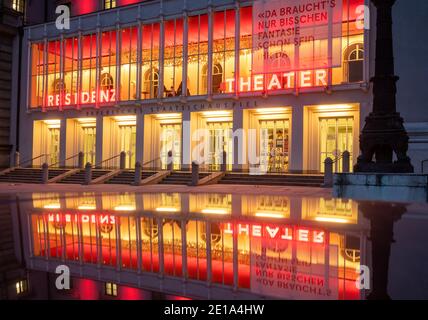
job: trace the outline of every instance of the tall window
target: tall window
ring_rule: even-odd
[[[216,94],[225,92],[226,86],[226,79],[234,79],[235,73],[235,10],[227,10],[214,13],[213,47],[212,93]]]
[[[16,294],[19,295],[26,293],[28,290],[28,285],[27,280],[20,280],[22,281],[18,281],[15,286],[16,288]]]
[[[23,13],[24,11],[24,0],[12,0],[12,9],[18,12]]]
[[[344,59],[345,67],[345,79],[347,79],[349,83],[359,82],[363,81],[364,57],[364,53],[363,44],[358,43],[350,46],[346,51]]]
[[[113,92],[116,88],[116,84],[117,60],[117,34],[115,30],[111,30],[102,33],[101,38],[101,69],[99,72],[100,77],[100,81],[99,86],[101,90],[108,93],[109,97],[113,97]],[[103,103],[106,102],[99,99],[99,102]]]
[[[96,66],[97,64],[97,38],[96,34],[90,34],[82,37],[82,54],[81,58],[82,70],[82,77],[80,86],[81,86],[82,95],[80,103],[89,103],[87,97],[91,92],[95,92],[97,83],[96,84],[97,72]],[[105,62],[109,59],[107,56],[102,58]],[[85,94],[83,97],[83,92]],[[107,70],[109,69],[107,66]]]
[[[183,51],[183,19],[176,19],[174,20],[166,21],[165,24],[164,59],[164,96],[167,97],[179,96],[183,94],[177,89],[182,88],[182,73]]]
[[[208,61],[208,15],[202,15],[189,17],[188,22],[188,77],[190,78],[188,81],[188,89],[191,95],[203,95],[207,94],[207,70],[206,66]]]
[[[104,0],[104,9],[107,10],[111,9],[116,7],[116,0]]]
[[[56,84],[60,84],[62,82],[61,65],[61,42],[58,40],[48,42],[47,63],[47,83],[45,84],[45,88],[47,91],[47,103],[48,107],[57,107],[62,105],[61,97],[59,97],[63,92],[62,90],[58,91],[58,89],[62,89]]]
[[[138,30],[136,27],[124,29],[121,33],[121,77],[120,92],[121,90],[120,99],[123,101],[136,99],[137,62]]]
[[[150,24],[142,26],[142,60],[141,73],[143,76],[143,82],[141,96],[142,99],[152,99],[158,97],[159,81],[159,71],[160,27],[159,23]]]
[[[239,78],[246,78],[251,76],[252,62],[252,7],[244,7],[240,9],[240,43],[239,58],[240,62],[239,71]],[[244,88],[244,91],[249,91],[249,88]]]
[[[64,90],[67,94],[71,95],[65,99],[66,104],[76,104],[75,95],[78,91],[79,67],[79,52],[78,37],[72,38],[66,38],[63,43],[64,49]]]
[[[31,58],[32,62],[31,67],[31,96],[30,107],[39,107],[43,105],[44,93],[44,81],[45,66],[44,61],[45,51],[44,49],[45,47],[43,43],[34,43],[31,47]]]

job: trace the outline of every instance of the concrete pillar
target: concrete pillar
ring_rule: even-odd
[[[190,170],[191,168],[191,147],[192,143],[191,136],[191,111],[187,110],[182,112],[182,129],[181,158],[181,169],[185,171]]]
[[[78,157],[78,167],[79,169],[83,169],[84,167],[84,154],[83,152],[79,152]]]
[[[199,163],[197,161],[193,161],[192,164],[192,186],[197,186],[199,182]]]
[[[60,145],[59,160],[59,164],[58,164],[61,168],[65,167],[65,160],[67,157],[66,150],[67,150],[66,146],[67,140],[67,121],[66,119],[62,119],[61,121],[60,134]]]
[[[49,167],[47,163],[45,163],[47,162],[43,163],[42,168],[42,182],[43,184],[47,184],[49,179]]]
[[[244,126],[244,110],[237,108],[233,110],[233,159],[232,171],[238,171],[238,172],[243,170],[243,162],[246,162],[246,134],[243,130]]]
[[[143,160],[144,150],[144,114],[138,113],[137,112],[136,119],[136,161],[143,163],[144,159]]]
[[[222,152],[222,157],[221,172],[226,172],[227,170],[227,152],[225,151]]]
[[[141,182],[142,176],[142,167],[140,162],[137,162],[135,166],[135,170],[134,183],[135,186],[139,186]]]
[[[103,159],[103,139],[104,135],[103,133],[104,119],[102,115],[98,115],[96,119],[96,162],[100,164]]]
[[[89,163],[87,163],[85,167],[85,179],[84,184],[86,185],[90,185],[92,181],[92,165]]]
[[[327,187],[332,187],[333,185],[333,161],[332,159],[328,157],[325,161],[324,164],[324,186]]]
[[[125,151],[122,151],[120,154],[120,170],[124,170],[126,167],[126,155],[127,155]]]
[[[342,155],[342,172],[345,173],[349,173],[350,171],[350,152],[348,151],[344,151]]]
[[[291,132],[291,138],[289,150],[290,150],[289,157],[289,172],[300,172],[305,169],[308,169],[303,167],[303,157],[304,149],[303,151],[304,141],[304,105],[297,105],[292,107]]]

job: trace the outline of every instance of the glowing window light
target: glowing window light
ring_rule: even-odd
[[[58,128],[60,128],[61,122],[61,120],[54,119],[56,120],[44,120],[44,122],[48,127],[49,128],[53,129]]]
[[[256,109],[256,113],[261,114],[275,114],[287,112],[289,110],[286,108],[259,108],[261,109]]]
[[[231,122],[232,120],[232,118],[230,117],[214,117],[216,118],[211,118],[207,119],[208,124],[210,122]]]
[[[222,215],[226,215],[231,213],[229,211],[225,209],[221,209],[207,208],[208,209],[204,209],[201,211],[203,214],[207,214]]]
[[[255,215],[256,217],[267,218],[271,218],[280,219],[284,218],[284,215],[279,213],[267,212],[256,212]]]
[[[224,117],[229,116],[231,115],[231,111],[206,111],[208,112],[203,112],[203,116],[206,117]]]
[[[178,212],[179,210],[180,209],[169,207],[160,207],[155,209],[157,210],[155,211],[160,212]]]
[[[156,116],[158,120],[159,119],[181,119],[181,114],[179,113],[168,113],[164,114],[159,114]]]
[[[42,208],[47,209],[61,209],[61,205],[58,203],[53,203],[49,204],[44,205],[44,207]]]
[[[114,206],[114,211],[135,211],[136,209],[136,207],[132,205],[120,205],[115,207]]]
[[[324,217],[315,217],[315,220],[319,222],[339,223],[344,223],[342,224],[350,223],[349,220],[340,218]]]
[[[123,126],[130,125],[136,125],[136,116],[118,116],[114,117],[114,120],[118,122],[119,125],[125,125]]]
[[[353,108],[353,106],[349,105],[318,105],[320,106],[316,106],[316,110],[317,109],[321,111],[336,110],[349,110]]]
[[[81,205],[76,209],[81,210],[96,210],[96,206],[92,205]]]
[[[78,122],[82,124],[90,123],[94,123],[96,122],[96,118],[81,118],[77,119]]]

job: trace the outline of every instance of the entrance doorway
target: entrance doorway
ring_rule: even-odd
[[[126,169],[134,168],[136,161],[136,156],[135,152],[136,148],[136,125],[121,125],[119,122],[120,151],[126,153]]]
[[[207,152],[208,157],[207,162],[210,171],[220,171],[223,160],[223,151],[225,151],[227,155],[226,169],[231,172],[232,168],[233,151],[232,142],[232,132],[233,126],[232,122],[207,122],[207,126],[209,135],[208,141]]]
[[[96,146],[96,127],[83,127],[82,130],[83,154],[84,152],[84,164],[88,163],[95,164]]]
[[[32,164],[34,166],[42,166],[43,163],[46,163],[50,166],[60,166],[60,136],[61,120],[43,120],[41,121],[35,121],[33,129],[33,151],[32,158],[35,158]]]
[[[161,137],[160,141],[161,145],[161,155],[160,153],[162,168],[163,170],[167,169],[168,165],[168,155],[169,151],[172,151],[173,157],[173,170],[179,170],[181,166],[181,131],[181,123],[171,124],[165,124],[161,123]]]
[[[260,159],[261,169],[268,172],[287,172],[289,165],[289,135],[290,123],[288,119],[282,120],[260,120],[259,124],[260,126]]]
[[[329,157],[334,160],[340,158],[343,152],[347,151],[351,153],[351,159],[350,163],[352,163],[353,137],[354,127],[353,129],[354,121],[354,117],[334,117],[330,118],[319,118],[320,142],[320,165],[323,169],[325,159]],[[335,161],[335,172],[342,172],[342,161]]]
[[[58,128],[49,128],[48,131],[49,159],[49,165],[59,165],[59,161],[60,143],[60,129]]]

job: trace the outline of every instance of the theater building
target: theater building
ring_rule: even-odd
[[[254,27],[257,19],[255,2],[226,0],[170,1],[100,1],[71,2],[72,19],[69,30],[58,30],[54,21],[26,27],[24,31],[19,121],[19,150],[22,161],[32,159],[32,165],[37,166],[45,162],[52,166],[69,167],[77,165],[77,154],[83,151],[85,163],[119,166],[119,153],[126,152],[126,168],[133,168],[138,161],[148,168],[166,169],[168,154],[172,150],[173,170],[188,170],[193,160],[200,160],[203,170],[215,171],[220,169],[226,150],[227,170],[244,171],[260,168],[268,172],[322,172],[325,158],[338,159],[344,151],[350,151],[352,164],[359,153],[358,139],[366,116],[371,109],[372,96],[369,81],[374,67],[372,49],[374,30],[364,29],[364,13],[361,6],[370,2],[363,0],[326,1],[336,5],[335,20],[339,7],[340,20],[327,24],[330,29],[326,38],[314,39],[293,27],[285,29],[296,40],[290,43],[268,40],[275,35],[268,31],[257,36],[259,40],[267,37],[267,47],[254,48]],[[317,23],[323,16],[315,12],[320,5],[316,0],[300,17],[299,24]],[[255,66],[256,56],[261,54],[268,56],[272,70],[264,72]],[[326,47],[328,54],[326,64],[321,55]],[[342,170],[338,161],[336,171]]]

